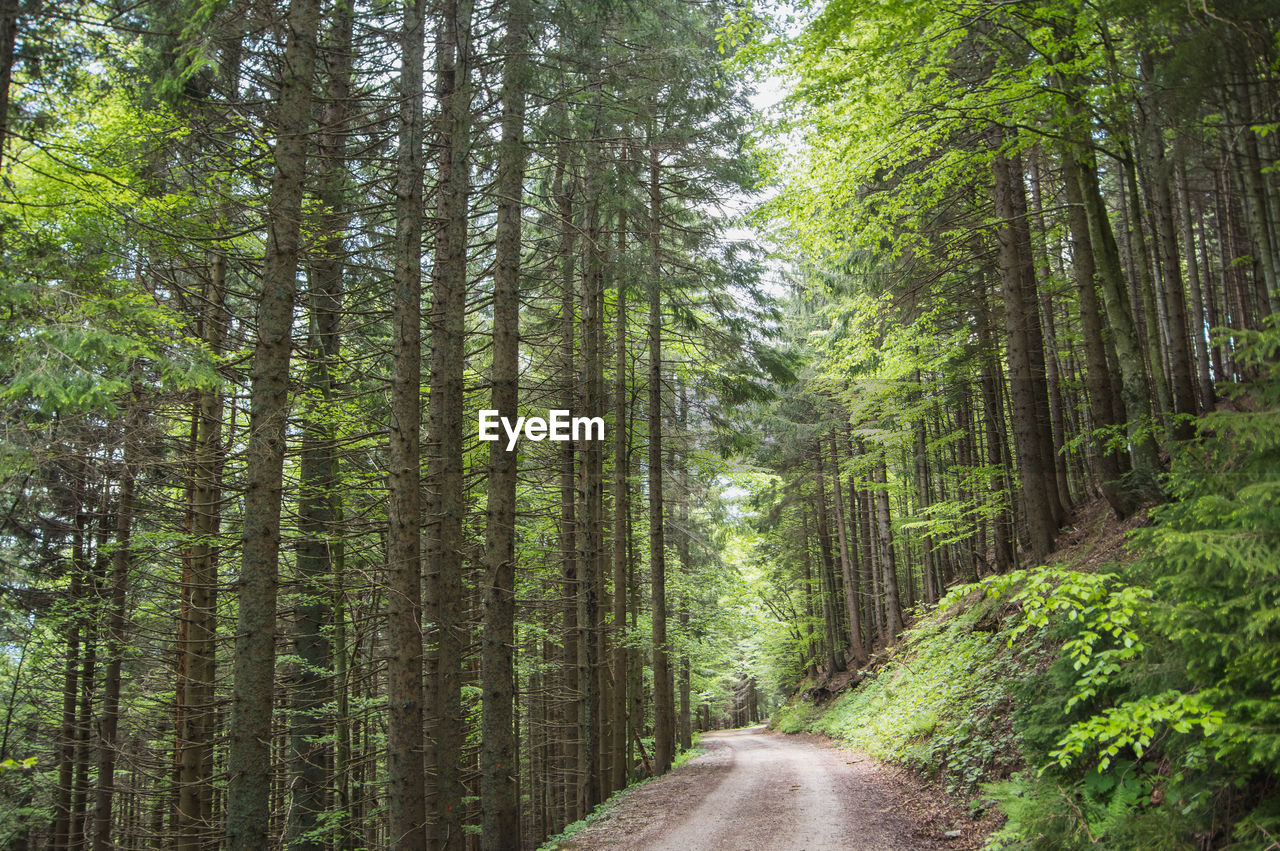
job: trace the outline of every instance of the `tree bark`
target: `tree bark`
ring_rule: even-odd
[[[423,637],[421,617],[422,581],[422,517],[420,487],[422,239],[423,199],[423,76],[426,0],[405,3],[400,36],[401,58],[392,306],[392,366],[388,457],[387,606],[388,654],[387,664],[388,722],[387,734],[388,806],[390,838],[397,848],[422,849],[427,847],[423,723]]]
[[[612,500],[614,519],[612,557],[613,603],[613,668],[611,762],[611,785],[614,790],[621,790],[627,783],[627,708],[629,652],[624,636],[627,621],[628,521],[630,511],[628,481],[630,462],[627,443],[628,424],[627,419],[627,373],[628,341],[627,282],[620,274],[616,281],[614,408]],[[620,211],[618,257],[625,258],[626,211]]]
[[[233,707],[228,764],[227,837],[231,851],[257,851],[270,845],[267,834],[270,804],[272,709],[273,704],[280,530],[289,371],[301,218],[319,10],[319,0],[291,0],[278,114],[280,131],[274,154],[275,171],[270,192],[266,242],[252,378],[240,580],[238,586],[239,610],[233,679]]]
[[[1162,269],[1160,279],[1164,310],[1162,316],[1166,330],[1166,343],[1169,365],[1173,419],[1171,431],[1176,440],[1187,440],[1194,435],[1194,417],[1198,414],[1197,393],[1187,323],[1185,289],[1174,222],[1171,164],[1166,156],[1161,130],[1154,121],[1148,120],[1146,126],[1156,232]]]
[[[881,582],[885,598],[884,608],[885,612],[884,632],[887,643],[894,643],[902,631],[903,625],[897,577],[896,563],[887,489],[887,471],[883,453],[877,456],[873,470],[873,482],[878,485],[875,492],[877,525],[880,544]]]
[[[579,525],[578,589],[578,655],[580,692],[579,723],[583,739],[579,759],[580,795],[584,812],[590,812],[601,800],[601,781],[599,765],[601,691],[599,685],[600,600],[602,567],[603,474],[600,442],[586,439],[577,447],[581,455],[580,472],[583,516]],[[584,205],[586,232],[582,244],[584,250],[581,301],[582,350],[579,397],[581,408],[589,416],[602,415],[600,393],[603,383],[601,354],[603,283],[601,189],[599,185],[601,166],[599,148],[592,142],[588,153]]]
[[[1164,423],[1174,409],[1164,358],[1161,331],[1160,311],[1157,302],[1147,238],[1147,227],[1143,221],[1142,208],[1138,184],[1136,162],[1130,162],[1122,167],[1127,193],[1122,187],[1120,196],[1122,219],[1128,222],[1129,236],[1127,244],[1136,273],[1136,280],[1144,321],[1140,325],[1144,331],[1145,355],[1150,377],[1150,386],[1154,389],[1156,412]]]
[[[856,542],[851,543],[840,478],[838,442],[834,432],[829,436],[832,453],[833,493],[842,568],[843,588],[849,623],[848,652],[854,664],[860,666],[865,663],[867,656],[862,636],[862,627],[859,608],[860,600],[856,551]]]
[[[1142,351],[1111,223],[1099,188],[1096,169],[1092,157],[1079,148],[1072,148],[1067,155],[1073,162],[1080,188],[1108,324],[1121,378],[1121,392],[1124,404],[1124,420],[1127,430],[1137,489],[1147,493],[1153,491],[1159,464],[1152,432],[1152,418],[1150,386],[1143,365]]]
[[[1202,410],[1212,410],[1216,400],[1211,374],[1208,342],[1206,338],[1206,301],[1194,235],[1190,191],[1186,171],[1185,152],[1175,149],[1176,165],[1176,191],[1178,206],[1178,218],[1183,255],[1187,269],[1190,300],[1188,319],[1189,330],[1193,345],[1198,403]]]
[[[470,40],[472,0],[443,0],[437,49],[436,80],[439,117],[437,132],[439,182],[437,192],[437,225],[432,285],[429,420],[427,575],[428,620],[433,626],[428,643],[434,642],[434,684],[432,721],[435,737],[427,772],[434,768],[435,785],[427,811],[435,817],[426,845],[448,851],[460,851],[464,845],[462,759],[466,723],[461,695],[463,658],[468,638],[463,609],[464,592],[461,544],[466,506],[463,439],[469,185],[469,143],[471,128]]]
[[[74,780],[76,737],[76,716],[81,656],[82,637],[87,631],[90,624],[87,589],[92,583],[88,560],[88,533],[89,513],[86,504],[86,494],[89,469],[84,448],[78,446],[76,462],[71,466],[74,479],[72,486],[71,579],[69,594],[72,610],[66,617],[66,644],[63,680],[61,722],[58,737],[58,782],[54,797],[54,819],[51,832],[51,847],[57,851],[67,848],[70,834],[72,787]]]
[[[995,210],[1001,224],[997,232],[1001,286],[1007,337],[1007,356],[1012,404],[1012,419],[1023,499],[1026,506],[1025,520],[1033,559],[1042,560],[1053,550],[1055,531],[1054,513],[1050,501],[1051,486],[1056,494],[1053,471],[1046,468],[1038,420],[1039,408],[1037,390],[1043,384],[1043,376],[1036,377],[1032,353],[1030,312],[1036,310],[1033,291],[1029,290],[1022,269],[1023,259],[1013,222],[1016,216],[1014,183],[1022,178],[1013,173],[1013,164],[1000,152],[993,162]]]
[[[1032,213],[1040,238],[1032,240],[1027,229],[1027,247],[1035,261],[1031,268],[1032,280],[1036,293],[1037,312],[1043,337],[1042,356],[1044,362],[1048,401],[1050,461],[1054,468],[1060,512],[1055,515],[1060,527],[1072,506],[1072,502],[1066,452],[1066,423],[1060,375],[1061,367],[1053,304],[1049,290],[1052,272],[1044,242],[1049,237],[1044,218],[1040,174],[1041,153],[1037,148],[1029,162]],[[1039,277],[1042,283],[1036,287],[1035,265],[1040,267]],[[1024,222],[1030,224],[1024,215]]]
[[[116,508],[115,548],[112,557],[107,633],[107,665],[104,675],[104,694],[98,723],[99,745],[92,846],[95,851],[107,851],[112,848],[113,808],[116,794],[115,773],[118,746],[117,737],[122,686],[121,673],[127,618],[127,600],[132,562],[131,540],[138,459],[139,432],[143,420],[141,387],[136,378],[126,404],[119,495]]]
[[[842,632],[842,624],[836,604],[839,593],[835,578],[835,559],[831,537],[829,505],[826,495],[822,440],[818,438],[814,445],[817,523],[816,529],[820,551],[824,608],[827,631],[827,640],[830,650],[830,674],[845,670],[844,650],[840,649],[848,643]]]
[[[674,754],[675,710],[667,633],[667,606],[666,595],[662,449],[662,265],[660,253],[661,207],[660,161],[656,140],[651,140],[649,152],[649,245],[650,265],[648,335],[649,355],[648,428],[649,518],[655,725],[655,772],[660,775],[670,770]]]
[[[1125,424],[1124,411],[1115,409],[1113,403],[1115,395],[1103,336],[1103,320],[1097,294],[1095,254],[1089,235],[1089,226],[1080,185],[1080,168],[1069,152],[1063,158],[1073,270],[1082,337],[1085,351],[1087,394],[1094,429],[1123,428]],[[1117,517],[1122,519],[1130,515],[1136,506],[1133,495],[1124,479],[1128,471],[1128,457],[1112,441],[1094,436],[1093,442],[1102,492]]]
[[[575,729],[579,690],[578,647],[578,585],[575,498],[575,455],[573,442],[565,441],[560,448],[560,514],[558,531],[564,594],[563,623],[563,663],[561,667],[564,680],[566,700]],[[576,321],[575,279],[576,253],[574,249],[577,230],[570,187],[565,186],[566,152],[562,149],[553,187],[559,209],[561,234],[560,245],[561,275],[560,334],[561,347],[559,368],[563,408],[573,410],[576,401],[574,344]],[[578,754],[581,744],[575,733],[563,742],[561,776],[566,779],[578,772]],[[579,811],[579,798],[576,781],[571,783],[572,793],[565,790],[565,824],[577,820],[586,814]]]
[[[10,94],[12,79],[12,72],[16,51],[20,0],[0,0],[0,167],[2,167],[6,150],[9,128]]]
[[[482,660],[481,798],[483,805],[481,847],[487,851],[502,851],[520,846],[520,814],[516,774],[515,697],[515,530],[518,453],[495,440],[490,446],[486,532],[486,574]],[[523,134],[527,56],[528,0],[514,0],[508,6],[503,48],[505,56],[502,90],[502,136],[499,147],[495,247],[492,406],[502,416],[516,417],[519,403],[519,330],[522,198],[526,155]]]

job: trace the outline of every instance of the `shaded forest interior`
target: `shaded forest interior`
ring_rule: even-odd
[[[1125,576],[1156,615],[1143,649],[1106,659],[1135,673],[1121,685],[1106,671],[1054,736],[1087,738],[1059,779],[1082,785],[1123,753],[1153,790],[1184,789],[1176,835],[1211,846],[1275,835],[1280,671],[1275,500],[1280,293],[1280,58],[1273,2],[877,3],[833,0],[796,18],[748,3],[417,0],[147,0],[143,2],[0,0],[0,397],[4,429],[0,452],[0,846],[14,848],[534,849],[636,779],[667,772],[700,730],[756,723],[799,685],[832,691],[857,680],[954,587],[1049,562],[1059,539],[1092,511],[1153,526],[1140,545],[1164,560]],[[555,410],[604,420],[604,439],[482,441],[480,411],[533,418]],[[758,87],[789,94],[767,110],[751,105]],[[1231,781],[1228,799],[1200,791]]]

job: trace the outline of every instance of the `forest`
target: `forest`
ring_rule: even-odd
[[[572,832],[615,794],[697,757],[699,733],[874,704],[891,731],[863,746],[992,818],[985,848],[1280,848],[1280,7],[1272,0],[801,0],[795,4],[722,0],[0,0],[0,848],[94,849],[533,849]],[[886,683],[921,658],[920,683],[952,664],[955,703],[899,724],[914,698]]]

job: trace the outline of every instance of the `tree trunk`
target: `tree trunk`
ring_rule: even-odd
[[[85,847],[86,839],[88,791],[90,787],[91,735],[93,705],[97,667],[97,617],[89,617],[86,630],[82,638],[85,645],[79,677],[80,692],[76,723],[75,762],[70,812],[69,850],[80,851]],[[104,485],[101,489],[95,536],[94,565],[90,580],[89,596],[94,607],[101,611],[106,601],[102,598],[109,565],[107,546],[112,531],[109,510],[109,489]]]
[[[1252,231],[1256,256],[1261,268],[1268,313],[1280,313],[1280,261],[1273,250],[1273,246],[1280,246],[1267,210],[1265,178],[1262,172],[1263,164],[1255,134],[1252,128],[1255,123],[1247,80],[1249,76],[1247,70],[1239,69],[1240,81],[1237,85],[1235,95],[1229,102],[1229,114],[1235,118],[1237,140],[1233,146],[1237,151],[1238,173],[1244,189],[1243,209]]]
[[[811,680],[817,680],[817,653],[814,640],[814,625],[816,618],[814,599],[815,595],[813,586],[812,561],[809,543],[808,514],[802,507],[800,512],[801,522],[801,561],[803,572],[803,584],[807,627],[805,633],[805,657],[808,668],[808,675]]]
[[[1136,279],[1144,322],[1139,323],[1144,332],[1145,353],[1151,384],[1155,392],[1156,412],[1164,423],[1174,410],[1164,360],[1159,307],[1157,303],[1147,236],[1147,227],[1143,221],[1142,208],[1138,184],[1136,162],[1122,166],[1127,194],[1122,186],[1120,194],[1122,219],[1128,223],[1129,235],[1127,244],[1136,273]]]
[[[860,595],[858,579],[858,565],[856,555],[856,541],[851,543],[840,478],[838,442],[834,432],[829,436],[832,451],[833,493],[842,568],[843,588],[849,622],[848,653],[854,664],[860,666],[865,663],[867,656],[862,636],[862,627],[860,615]]]
[[[7,146],[10,105],[10,93],[18,30],[19,4],[20,0],[0,0],[0,166],[3,166],[3,159]]]
[[[238,590],[239,608],[233,680],[233,708],[228,765],[227,836],[231,851],[256,851],[269,846],[272,710],[275,676],[275,643],[281,511],[289,371],[308,130],[310,124],[316,36],[320,11],[318,0],[291,0],[278,114],[280,133],[274,153],[275,172],[270,191],[266,241],[252,378],[240,578]]]
[[[564,591],[563,636],[564,664],[560,667],[564,678],[565,704],[569,705],[575,732],[563,741],[561,775],[567,785],[578,770],[578,752],[581,746],[576,734],[576,715],[579,695],[577,596],[578,592],[575,498],[575,456],[573,442],[565,441],[560,448],[560,489],[559,548]],[[561,361],[559,365],[563,408],[571,410],[575,407],[575,379],[574,345],[576,324],[575,287],[575,239],[577,231],[570,189],[564,185],[566,153],[561,151],[561,160],[557,165],[553,193],[556,197],[560,216],[561,297],[560,320]],[[572,794],[566,788],[564,822],[569,823],[582,817],[576,781],[571,783]]]
[[[684,643],[680,656],[678,678],[679,708],[677,730],[677,742],[681,751],[686,751],[692,746],[691,717],[691,665],[688,649],[690,615],[689,611],[690,599],[687,591],[678,599],[680,633]],[[677,457],[678,480],[675,543],[680,572],[686,585],[692,580],[692,565],[690,553],[690,486],[688,462],[686,452],[682,451]],[[688,429],[689,405],[686,388],[682,380],[678,387],[678,434],[687,441]]]
[[[1160,279],[1164,310],[1162,314],[1168,355],[1173,412],[1172,434],[1176,440],[1187,440],[1194,435],[1194,417],[1199,413],[1186,314],[1185,290],[1174,222],[1171,164],[1165,154],[1161,131],[1154,121],[1147,120],[1147,143],[1151,160],[1150,167],[1156,233],[1162,270]]]
[[[1125,425],[1124,411],[1114,409],[1113,400],[1115,395],[1103,336],[1103,320],[1097,294],[1095,276],[1096,268],[1094,250],[1089,239],[1089,225],[1081,192],[1079,166],[1069,153],[1063,156],[1073,270],[1082,336],[1085,350],[1087,393],[1094,429],[1121,428]],[[1093,442],[1102,492],[1117,517],[1122,519],[1130,515],[1136,506],[1132,493],[1123,478],[1128,471],[1128,457],[1115,445],[1116,441],[1094,437]]]
[[[881,581],[885,599],[884,633],[887,643],[894,643],[903,629],[903,625],[897,580],[896,563],[887,489],[887,471],[883,453],[877,456],[873,471],[873,482],[879,486],[875,491],[877,527],[880,544]]]
[[[89,514],[85,502],[89,468],[83,448],[78,448],[72,474],[75,478],[72,486],[71,579],[69,594],[72,610],[66,617],[66,646],[63,678],[61,723],[58,736],[58,782],[54,797],[54,819],[51,832],[51,848],[60,851],[68,846],[70,831],[72,787],[74,780],[76,737],[76,715],[82,638],[91,623],[86,608],[89,602],[85,587],[92,582],[88,560],[88,532]]]
[[[104,694],[98,724],[99,742],[98,769],[95,787],[95,807],[92,848],[96,851],[107,851],[112,847],[113,807],[116,794],[115,774],[118,746],[117,737],[122,686],[121,673],[127,618],[127,600],[132,557],[131,542],[136,477],[139,463],[138,453],[139,433],[144,417],[141,406],[141,388],[136,379],[126,404],[119,497],[116,508],[115,550],[112,555],[111,589],[108,613],[107,666],[104,675]]]
[[[387,606],[388,655],[387,664],[388,725],[387,730],[388,811],[390,836],[396,848],[421,849],[427,848],[423,724],[423,640],[421,614],[422,574],[421,446],[421,342],[423,178],[423,76],[426,0],[412,0],[405,4],[400,34],[401,60],[392,307],[392,366],[388,457]]]
[[[520,813],[516,774],[515,698],[516,680],[513,656],[515,637],[515,524],[518,454],[497,440],[490,445],[486,534],[486,578],[482,657],[481,799],[483,803],[481,846],[486,851],[502,851],[520,846]],[[507,7],[502,94],[502,129],[496,186],[498,201],[495,247],[492,406],[502,416],[516,417],[519,403],[519,330],[522,197],[526,157],[523,135],[527,56],[528,0],[514,0]]]
[[[845,670],[844,653],[843,648],[847,643],[842,634],[842,626],[836,603],[839,592],[836,585],[833,549],[830,528],[830,517],[826,495],[822,443],[819,438],[814,445],[815,454],[817,531],[821,563],[824,612],[826,623],[826,636],[829,649],[829,674]]]
[[[996,572],[1002,574],[1014,568],[1016,561],[1013,543],[1014,533],[1010,515],[1011,490],[1004,425],[1005,421],[1000,390],[1001,382],[998,372],[998,359],[993,345],[985,276],[980,276],[979,290],[981,301],[977,311],[979,350],[985,353],[982,359],[980,381],[983,405],[988,464],[1000,472],[992,474],[990,487],[993,498],[1003,505],[994,513],[992,528],[994,561]]]
[[[603,485],[602,451],[599,441],[585,439],[579,447],[583,518],[580,523],[578,569],[578,654],[580,694],[579,717],[582,745],[579,755],[580,794],[583,812],[590,812],[601,800],[599,761],[601,695],[599,685],[600,586],[602,561]],[[588,170],[585,180],[584,216],[586,220],[581,301],[582,351],[579,398],[582,410],[589,416],[602,415],[600,393],[603,382],[600,343],[602,333],[603,267],[599,177],[601,170],[598,149],[593,148],[587,156]]]
[[[1215,393],[1211,376],[1208,342],[1206,338],[1206,301],[1194,235],[1190,191],[1186,171],[1185,152],[1175,151],[1176,161],[1176,190],[1178,206],[1178,217],[1183,254],[1187,269],[1190,299],[1188,323],[1193,345],[1198,403],[1203,410],[1211,410],[1215,403]]]
[[[1072,159],[1080,188],[1107,319],[1120,373],[1124,413],[1137,488],[1145,492],[1153,492],[1159,463],[1150,429],[1152,422],[1150,386],[1143,366],[1142,351],[1111,223],[1099,189],[1096,168],[1091,156],[1074,146],[1067,156]]]
[[[1035,311],[1033,281],[1030,289],[1023,273],[1023,258],[1013,222],[1016,216],[1015,183],[1021,179],[1014,171],[1013,164],[999,152],[993,162],[995,211],[1002,223],[997,232],[1000,272],[1007,339],[1007,351],[1015,451],[1018,458],[1022,497],[1026,505],[1026,525],[1033,558],[1042,561],[1053,549],[1056,526],[1050,499],[1050,489],[1056,493],[1053,471],[1044,467],[1037,390],[1043,383],[1043,376],[1036,376],[1033,362],[1030,312]]]
[[[469,169],[468,165],[471,124],[470,42],[471,0],[444,0],[437,51],[436,82],[440,107],[437,141],[439,176],[431,314],[431,352],[429,374],[429,490],[427,572],[428,621],[434,625],[427,642],[434,642],[434,686],[432,718],[435,738],[427,770],[434,768],[435,786],[427,813],[435,815],[434,828],[429,830],[427,845],[445,851],[460,851],[464,845],[462,760],[466,721],[461,696],[463,657],[468,638],[463,609],[464,600],[462,543],[466,505],[463,434],[467,272]]]
[[[675,710],[666,623],[665,557],[662,452],[662,265],[660,253],[661,203],[660,164],[658,151],[655,140],[649,144],[649,243],[650,265],[648,334],[649,352],[648,424],[649,518],[655,723],[655,772],[660,775],[669,771],[674,756]]]
[[[1053,305],[1049,289],[1052,274],[1044,241],[1049,237],[1043,214],[1040,171],[1041,154],[1038,148],[1030,161],[1032,211],[1040,238],[1032,240],[1027,229],[1026,245],[1035,261],[1031,269],[1033,285],[1036,281],[1034,266],[1038,264],[1043,285],[1036,286],[1037,315],[1043,336],[1042,356],[1044,361],[1048,400],[1050,462],[1054,467],[1060,513],[1055,516],[1060,527],[1072,505],[1066,453],[1066,424],[1060,376],[1061,367]]]
[[[931,492],[927,448],[927,428],[923,417],[914,423],[914,456],[917,490],[916,497],[917,508],[922,520],[928,518],[931,504]],[[936,603],[938,595],[934,580],[933,562],[935,553],[932,536],[926,531],[921,535],[922,547],[923,600],[929,604]],[[917,384],[920,383],[919,370],[917,370]]]
[[[628,521],[630,511],[628,481],[630,462],[627,444],[628,422],[627,409],[627,281],[619,274],[616,285],[615,348],[613,466],[612,495],[614,522],[612,555],[614,648],[613,653],[613,667],[611,763],[611,785],[614,790],[621,790],[627,783],[627,707],[629,652],[623,633],[627,623]],[[620,211],[618,257],[625,258],[626,211]]]

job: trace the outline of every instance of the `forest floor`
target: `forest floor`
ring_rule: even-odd
[[[629,791],[590,826],[559,844],[559,850],[633,849],[637,851],[826,851],[830,849],[965,849],[979,847],[954,813],[903,772],[892,770],[861,751],[846,749],[820,735],[776,735],[761,726],[704,734],[700,744],[708,751],[672,772]]]

